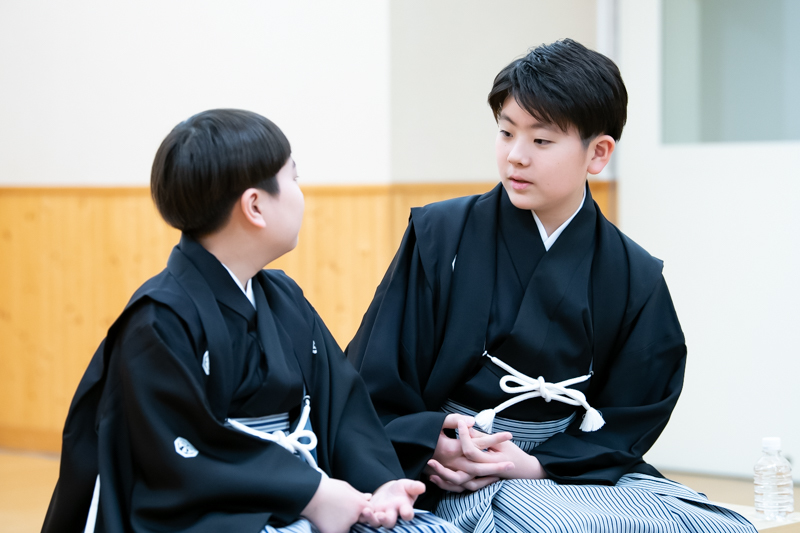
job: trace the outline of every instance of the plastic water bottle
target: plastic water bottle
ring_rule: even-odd
[[[755,465],[754,472],[755,508],[758,515],[768,520],[775,520],[783,518],[794,510],[793,485],[791,467],[790,463],[781,455],[781,439],[776,437],[768,437],[762,439],[762,456]]]

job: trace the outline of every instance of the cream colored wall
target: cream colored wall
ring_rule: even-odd
[[[787,454],[800,461],[800,395],[797,386],[800,364],[796,334],[800,320],[800,279],[797,272],[800,261],[800,210],[796,207],[800,192],[800,142],[718,143],[664,145],[661,141],[661,8],[659,0],[620,0],[620,65],[630,96],[628,123],[619,151],[619,220],[623,231],[665,262],[665,273],[687,341],[689,356],[684,391],[665,433],[647,457],[654,464],[676,470],[750,476],[764,436],[781,436]],[[795,479],[800,481],[800,468],[795,468]]]
[[[67,3],[41,0],[0,1],[0,185],[147,185],[155,148],[174,125],[196,112],[215,107],[237,107],[256,111],[275,121],[289,137],[303,182],[326,184],[388,183],[389,179],[389,0],[236,0],[223,2],[215,0],[75,0]]]
[[[486,99],[495,76],[503,67],[537,45],[568,37],[594,48],[596,40],[596,0],[563,0],[556,2],[541,0],[396,0],[390,2],[391,44],[391,173],[393,182],[450,182],[491,180],[497,177],[493,148],[496,134],[496,125]]]
[[[3,97],[0,101],[0,185],[147,185],[152,157],[160,141],[176,123],[199,111],[216,107],[237,107],[255,110],[274,120],[288,135],[305,184],[360,184],[398,182],[487,181],[496,177],[492,151],[496,127],[485,100],[495,74],[505,65],[537,44],[569,36],[594,47],[596,0],[502,0],[344,0],[333,2],[322,0],[238,0],[231,2],[176,0],[121,1],[83,0],[67,3],[35,0],[0,2],[0,68]]]

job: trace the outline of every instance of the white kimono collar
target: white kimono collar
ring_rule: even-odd
[[[223,267],[227,270],[236,283],[238,287],[242,290],[254,308],[256,308],[256,304],[254,294],[252,287],[252,278],[247,280],[247,283],[243,285],[230,268],[229,268],[223,263],[221,263]]]
[[[537,226],[545,248],[548,251],[563,231],[569,224],[582,208],[585,202],[586,196],[586,191],[584,186],[583,197],[579,206],[575,212],[561,225],[550,235],[548,236],[546,231],[541,221],[534,211],[531,211]]]

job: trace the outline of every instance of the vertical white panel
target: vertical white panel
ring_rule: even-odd
[[[690,471],[749,476],[759,452],[761,436],[781,436],[788,455],[800,459],[800,425],[796,424],[800,403],[797,387],[800,363],[795,335],[800,318],[800,278],[796,275],[800,257],[800,212],[795,205],[800,194],[800,142],[720,143],[669,145],[661,144],[661,3],[656,0],[620,0],[620,63],[630,96],[629,117],[619,175],[619,213],[622,230],[665,263],[665,273],[687,340],[689,356],[683,395],[666,431],[646,458],[657,466]]]
[[[617,41],[617,17],[618,11],[617,4],[617,0],[597,0],[596,17],[596,50],[610,58],[616,61],[617,51],[616,47]]]
[[[596,25],[596,50],[608,57],[616,62],[617,58],[617,52],[618,0],[597,0]],[[617,172],[617,161],[619,157],[619,151],[613,155],[609,162],[596,177],[598,179],[615,180]]]

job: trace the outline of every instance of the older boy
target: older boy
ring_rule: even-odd
[[[593,201],[585,179],[606,167],[626,121],[627,94],[618,70],[610,60],[569,39],[538,47],[497,75],[488,99],[499,127],[496,152],[501,184],[482,196],[459,198],[412,210],[408,231],[347,353],[366,382],[373,401],[409,478],[423,478],[445,492],[426,504],[466,531],[672,531],[680,527],[727,531],[753,531],[747,521],[664,477],[642,458],[666,425],[681,391],[686,353],[683,335],[661,272],[662,264],[608,223]]]
[[[213,110],[198,114],[177,126],[162,143],[153,164],[151,193],[163,218],[184,233],[164,271],[141,286],[95,354],[73,400],[65,427],[60,477],[42,531],[137,531],[256,532],[286,525],[293,531],[344,532],[357,522],[392,527],[398,517],[412,519],[412,502],[425,488],[420,482],[405,480],[393,450],[371,406],[362,382],[298,286],[282,272],[261,269],[296,246],[304,205],[288,140],[272,122],[254,113],[236,110]]]

